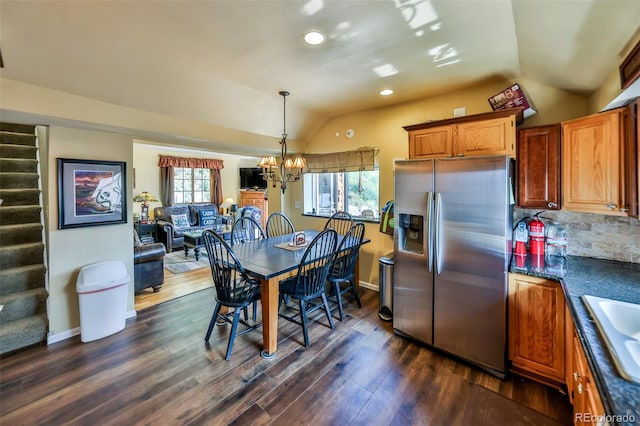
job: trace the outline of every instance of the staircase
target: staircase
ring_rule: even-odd
[[[0,355],[46,341],[48,330],[46,276],[43,235],[43,222],[38,155],[37,139],[34,126],[4,123],[0,123],[0,198],[2,202],[0,206]]]

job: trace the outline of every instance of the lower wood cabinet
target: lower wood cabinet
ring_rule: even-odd
[[[564,296],[559,282],[520,274],[509,274],[509,301],[508,305],[509,323],[509,356],[512,371],[553,386],[559,387],[565,382],[565,321]]]
[[[509,356],[512,372],[552,386],[562,388],[564,384],[574,408],[574,425],[595,425],[606,419],[604,406],[598,392],[583,348],[577,334],[559,282],[520,274],[509,273],[508,311],[509,319]]]
[[[571,335],[571,344],[568,348],[567,354],[567,358],[571,358],[571,364],[570,368],[571,374],[567,376],[567,387],[574,409],[574,425],[605,425],[605,412],[603,404],[599,395],[583,349],[579,339],[571,323],[572,332]]]

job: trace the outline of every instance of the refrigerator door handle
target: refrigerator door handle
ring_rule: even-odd
[[[433,245],[433,249],[435,261],[435,272],[439,275],[442,271],[441,246],[441,193],[436,191],[435,195],[434,220],[433,229],[435,244]]]
[[[433,200],[434,192],[427,192],[427,202],[426,209],[427,207],[426,228],[426,251],[428,264],[428,268],[429,272],[433,272],[433,262],[434,258],[433,253],[434,244],[433,240],[434,236],[433,225]]]

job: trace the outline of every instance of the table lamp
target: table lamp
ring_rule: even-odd
[[[149,221],[149,215],[148,211],[150,203],[159,201],[157,198],[148,192],[144,191],[133,199],[134,202],[141,202],[141,221]]]
[[[223,209],[223,213],[222,214],[228,215],[229,213],[229,209],[235,204],[235,200],[231,197],[227,197],[220,206],[221,209]]]

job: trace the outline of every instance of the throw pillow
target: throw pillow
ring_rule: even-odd
[[[171,215],[171,220],[173,224],[176,229],[188,228],[190,225],[187,216],[187,214],[178,214],[176,215]]]
[[[203,209],[199,211],[199,226],[215,226],[217,221],[217,211],[214,209]]]

